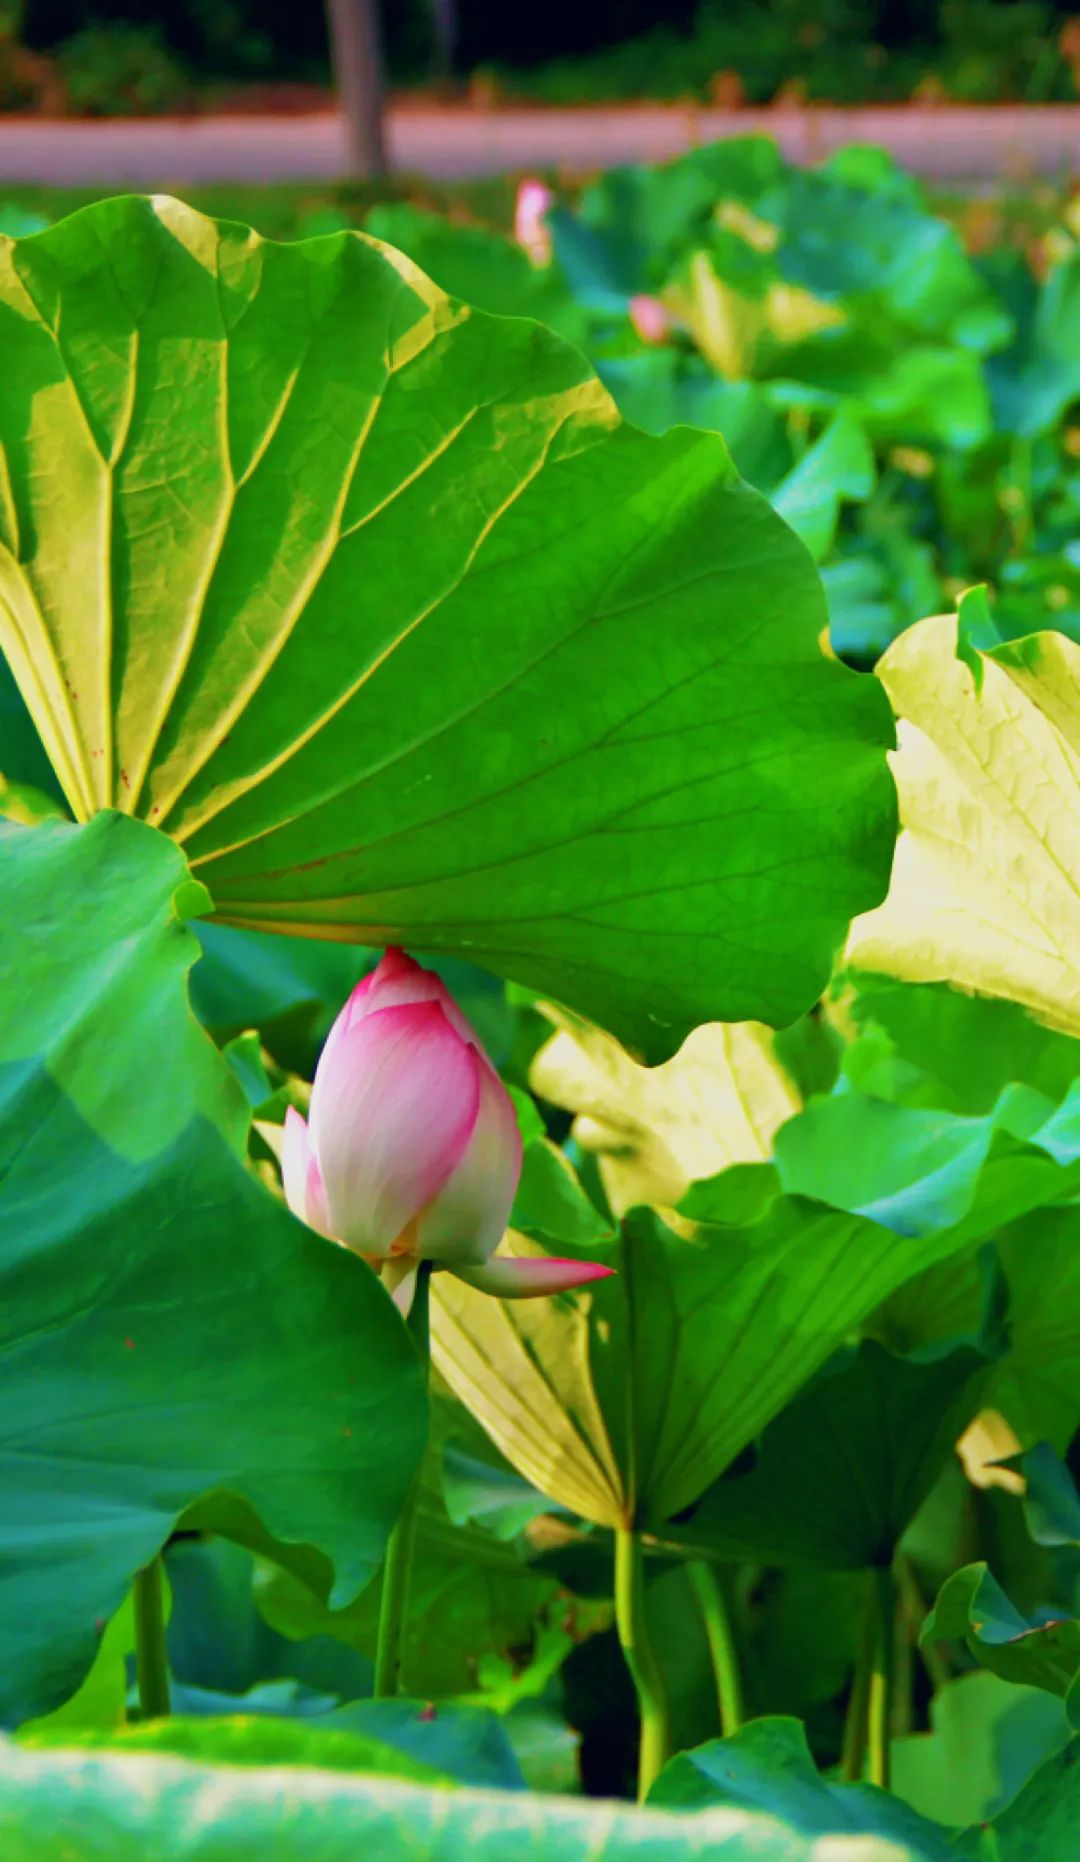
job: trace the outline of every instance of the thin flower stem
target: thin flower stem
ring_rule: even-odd
[[[867,1707],[867,1723],[868,1773],[870,1782],[885,1789],[890,1785],[891,1709],[892,1705],[895,1602],[891,1568],[884,1566],[871,1571],[870,1614],[872,1629],[869,1639],[871,1650]]]
[[[420,1481],[417,1475],[390,1538],[384,1563],[373,1689],[374,1698],[394,1697],[399,1689],[402,1636],[406,1615]],[[415,1290],[407,1322],[408,1329],[424,1366],[430,1365],[429,1293],[431,1266],[430,1262],[420,1262]]]
[[[638,1799],[643,1801],[670,1753],[670,1734],[668,1708],[662,1675],[650,1640],[645,1609],[644,1562],[640,1535],[631,1527],[619,1527],[615,1533],[615,1605],[617,1629],[623,1653],[635,1687],[641,1723],[638,1781]]]
[[[894,1571],[911,1639],[916,1644],[934,1693],[941,1690],[951,1678],[951,1670],[941,1645],[931,1642],[923,1644],[919,1639],[919,1633],[928,1611],[913,1564],[906,1553],[899,1552],[894,1562]]]
[[[167,1717],[171,1710],[169,1675],[165,1631],[163,1562],[160,1554],[135,1575],[133,1593],[137,1684],[141,1718],[151,1720]]]
[[[707,1560],[692,1560],[686,1568],[693,1586],[704,1625],[713,1668],[720,1715],[721,1731],[724,1736],[737,1732],[745,1719],[745,1707],[740,1667],[728,1592],[725,1586],[725,1576]]]
[[[865,1770],[870,1678],[873,1659],[874,1618],[871,1594],[868,1588],[864,1600],[862,1623],[844,1729],[841,1767],[843,1779],[850,1783],[862,1781]],[[868,1579],[874,1575],[868,1572]]]

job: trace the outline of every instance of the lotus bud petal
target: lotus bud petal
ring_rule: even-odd
[[[327,1234],[325,1200],[319,1165],[311,1150],[309,1130],[306,1121],[296,1109],[291,1106],[287,1109],[280,1150],[283,1188],[288,1206],[299,1218],[322,1233]]]
[[[347,1023],[333,1032],[316,1071],[310,1107],[309,1140],[321,1174],[329,1233],[360,1253],[380,1257],[413,1250],[407,1232],[421,1212],[443,1189],[470,1145],[480,1104],[480,1060],[476,1050],[459,1035],[437,1001],[429,1000],[382,1008],[374,1007],[378,991],[370,989],[357,1007],[355,995],[346,1006]]]
[[[650,295],[639,294],[630,298],[628,308],[630,319],[639,338],[646,344],[655,345],[665,342],[672,330],[672,319],[670,313],[660,300]]]
[[[552,256],[552,241],[545,217],[554,203],[554,195],[549,187],[536,179],[525,179],[519,185],[516,197],[514,219],[514,240],[526,253],[534,266],[541,267],[549,263]]]
[[[522,1146],[515,1110],[498,1076],[485,1062],[481,1063],[479,1108],[469,1144],[441,1193],[422,1211],[417,1224],[416,1249],[422,1258],[451,1265],[484,1261],[492,1254],[505,1234],[521,1170]]]
[[[522,1143],[513,1104],[474,1032],[441,980],[395,949],[351,993],[330,1032],[315,1072],[308,1123],[290,1107],[281,1144],[283,1186],[289,1207],[306,1222],[382,1267],[387,1288],[404,1311],[409,1303],[419,1261],[427,1260],[511,1297],[557,1291],[603,1276],[611,1270],[586,1263],[491,1258],[506,1230],[521,1171]]]
[[[611,1276],[615,1270],[597,1263],[560,1258],[497,1256],[478,1267],[455,1266],[455,1276],[481,1291],[510,1299],[549,1295],[574,1289]]]

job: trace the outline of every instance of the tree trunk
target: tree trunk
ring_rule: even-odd
[[[328,17],[335,81],[347,125],[350,174],[356,177],[380,176],[387,170],[383,126],[383,72],[377,0],[327,0]]]
[[[457,10],[455,0],[430,0],[432,27],[432,75],[438,84],[448,84],[453,75],[457,33]]]

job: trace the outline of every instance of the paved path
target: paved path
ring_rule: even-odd
[[[401,104],[389,112],[389,148],[395,169],[446,180],[545,167],[584,172],[631,160],[661,161],[697,142],[761,129],[774,134],[790,159],[809,162],[852,140],[881,143],[915,172],[937,181],[1024,181],[1036,175],[1080,177],[1080,105],[1009,107],[884,107],[719,111],[680,106],[638,106],[598,109],[476,111]],[[329,112],[302,116],[86,121],[0,120],[0,190],[5,182],[149,188],[214,182],[337,180],[347,169],[342,119]]]

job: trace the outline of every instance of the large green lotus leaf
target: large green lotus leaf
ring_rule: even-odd
[[[827,1366],[764,1431],[754,1468],[716,1483],[672,1533],[681,1543],[699,1546],[712,1555],[772,1565],[813,1565],[832,1570],[890,1565],[902,1535],[937,1478],[956,1441],[976,1413],[990,1375],[995,1341],[989,1338],[954,1342],[953,1346],[903,1358],[868,1338]]]
[[[818,995],[845,921],[880,899],[891,852],[894,800],[883,752],[892,728],[879,687],[822,655],[823,591],[802,546],[736,474],[718,437],[681,431],[655,440],[625,425],[579,352],[528,320],[492,318],[449,299],[404,257],[355,233],[280,246],[169,201],[108,200],[29,240],[0,245],[0,636],[75,813],[115,804],[177,837],[224,919],[244,926],[459,953],[589,1012],[656,1059],[704,1019],[788,1021]]]
[[[1080,366],[1075,335],[1080,306],[1080,257],[1074,247],[1067,257],[1054,267],[1041,289],[1031,289],[1029,273],[1022,278],[1019,296],[1021,309],[1017,339],[1007,351],[991,359],[988,369],[997,429],[1030,438],[1054,428],[1080,393]]]
[[[1045,1439],[1063,1453],[1080,1424],[1080,1216],[1073,1207],[1036,1208],[996,1233],[995,1247],[1008,1290],[1009,1349],[998,1365],[986,1395],[988,1404],[1005,1417],[1020,1445],[1030,1448]],[[873,1318],[873,1330],[887,1342],[905,1351],[945,1340],[949,1334],[975,1322],[979,1303],[978,1275],[973,1257],[955,1256],[902,1286]],[[1003,1157],[1003,1185],[1017,1165]],[[993,1202],[984,1209],[992,1218]]]
[[[205,902],[173,843],[147,826],[107,811],[83,828],[57,822],[34,830],[0,826],[4,949],[18,953],[0,984],[0,1249],[4,1415],[0,1456],[0,1605],[3,1646],[0,1715],[5,1722],[46,1711],[71,1693],[91,1664],[102,1623],[118,1608],[136,1572],[198,1501],[209,1523],[301,1544],[324,1564],[328,1585],[344,1603],[376,1568],[422,1449],[426,1411],[419,1366],[397,1315],[365,1265],[298,1224],[246,1171],[241,1156],[248,1114],[231,1074],[189,1012],[184,977],[198,949],[182,919]]]
[[[999,1251],[1009,1287],[1011,1348],[990,1391],[991,1400],[1008,1418],[1024,1447],[1033,1447],[1045,1438],[1063,1454],[1080,1424],[1080,1212],[1073,1208],[1042,1210],[1015,1224],[1000,1237]]]
[[[503,1718],[485,1707],[449,1701],[434,1705],[430,1700],[390,1699],[360,1699],[336,1708],[320,1719],[323,1726],[363,1735],[385,1743],[462,1784],[520,1790],[524,1779]]]
[[[793,453],[787,423],[782,413],[773,407],[763,386],[749,381],[728,381],[715,374],[701,359],[669,344],[640,350],[632,354],[595,358],[598,373],[627,420],[649,433],[662,434],[674,426],[686,425],[721,433],[740,474],[759,489],[768,492],[793,469]]]
[[[636,294],[658,289],[691,245],[709,236],[717,207],[728,201],[750,208],[780,184],[786,168],[773,137],[759,136],[732,137],[691,151],[671,162],[654,166],[628,165],[608,171],[585,190],[575,213],[558,207],[549,216],[556,256],[577,298],[597,308],[608,308]]]
[[[172,1540],[164,1555],[172,1602],[167,1638],[168,1658],[175,1688],[222,1696],[251,1695],[251,1690],[297,1681],[308,1695],[320,1695],[325,1702],[350,1701],[370,1693],[373,1676],[372,1662],[326,1637],[299,1644],[274,1634],[258,1610],[255,1594],[256,1559],[245,1547],[221,1538],[185,1536]],[[249,1711],[237,1702],[234,1711]]]
[[[766,1717],[749,1723],[733,1736],[708,1742],[671,1760],[651,1788],[648,1803],[667,1808],[696,1809],[721,1804],[746,1809],[766,1809],[808,1837],[872,1833],[890,1843],[905,1844],[926,1862],[949,1862],[952,1852],[946,1833],[896,1798],[873,1785],[830,1783],[821,1777],[808,1748],[804,1727],[794,1718]]]
[[[222,1705],[202,1717],[185,1717],[183,1712],[169,1719],[131,1725],[110,1733],[37,1731],[30,1740],[20,1731],[19,1745],[100,1748],[166,1753],[230,1765],[301,1765],[325,1770],[372,1773],[423,1782],[457,1783],[519,1790],[524,1784],[502,1719],[482,1709],[445,1703],[435,1711],[429,1702],[398,1699],[360,1701],[301,1719],[281,1719],[269,1708],[256,1712],[247,1700],[234,1702],[234,1712],[221,1718]]]
[[[595,1240],[611,1239],[612,1223],[601,1215],[587,1195],[564,1152],[544,1136],[537,1134],[525,1142],[522,1161],[522,1171],[511,1214],[511,1225],[514,1230],[534,1240],[566,1242],[582,1247]]]
[[[1074,1862],[1077,1830],[1080,1819],[1080,1740],[1074,1737],[1062,1750],[1040,1767],[1010,1804],[989,1824],[966,1831],[956,1851],[958,1862],[1044,1862]]]
[[[870,1095],[972,1115],[988,1114],[1007,1084],[1028,1084],[1055,1102],[1061,1099],[1080,1072],[1080,1042],[1044,1026],[1017,1004],[997,998],[972,996],[942,984],[906,984],[891,977],[862,972],[841,978],[841,1005],[857,1036],[844,1055],[843,1073]]]
[[[1071,1736],[1061,1701],[1040,1690],[1011,1684],[982,1669],[948,1680],[929,1703],[930,1731],[901,1736],[892,1742],[892,1790],[923,1815],[951,1826],[987,1821],[1009,1804],[1037,1766],[1064,1746]]]
[[[874,488],[876,474],[872,451],[863,429],[849,412],[841,411],[781,482],[768,493],[775,508],[803,540],[817,562],[832,551],[843,504],[851,501],[866,502]]]
[[[1021,1466],[1026,1485],[1024,1511],[1029,1531],[1037,1543],[1052,1547],[1070,1546],[1080,1548],[1080,1490],[1068,1467],[1047,1442],[1041,1442],[1023,1456]]]
[[[560,269],[552,265],[534,265],[523,249],[508,237],[476,224],[459,223],[401,202],[379,204],[365,217],[364,231],[410,257],[443,291],[479,309],[502,316],[528,317],[543,323],[580,347],[585,347],[591,320],[584,306],[571,295]]]
[[[236,1766],[309,1766],[334,1772],[369,1773],[427,1783],[446,1783],[435,1769],[374,1736],[310,1721],[239,1715],[234,1718],[171,1718],[108,1731],[89,1731],[74,1735],[68,1730],[20,1735],[20,1745],[36,1749],[52,1746],[90,1750],[101,1747],[120,1750],[170,1754]]]
[[[777,347],[766,364],[763,358],[759,373],[768,371],[770,397],[778,407],[828,409],[845,406],[872,438],[882,443],[939,444],[967,450],[991,435],[991,409],[979,358],[967,349],[922,342],[908,342],[873,315],[858,324],[820,329],[800,342]]]
[[[792,464],[783,417],[771,406],[761,385],[747,381],[730,381],[687,365],[686,357],[669,347],[597,363],[598,371],[627,419],[655,434],[683,424],[721,432],[741,473],[765,492],[772,504],[819,562],[832,550],[842,507],[849,502],[866,502],[873,490],[876,476],[872,450],[861,428],[848,411],[840,411],[798,461]]]
[[[834,650],[851,663],[871,666],[893,639],[919,617],[941,608],[944,598],[936,552],[926,540],[911,533],[907,513],[894,505],[887,486],[855,531],[840,531],[837,555],[821,568],[830,610],[830,637]]]
[[[835,1729],[836,1705],[851,1677],[865,1605],[865,1579],[862,1573],[788,1569],[772,1574],[755,1603],[753,1622],[748,1628],[743,1669],[751,1711],[800,1717],[821,1724],[823,1714]]]
[[[999,346],[1011,335],[1010,319],[965,252],[955,226],[931,214],[920,201],[828,172],[792,171],[782,196],[779,264],[785,278],[825,300],[839,300],[872,321],[887,317],[899,328],[931,340],[951,342],[979,352]]]
[[[550,1503],[493,1453],[490,1442],[477,1430],[486,1459],[468,1454],[450,1444],[444,1451],[442,1465],[442,1489],[448,1516],[455,1525],[477,1525],[500,1541],[512,1540],[542,1514],[551,1514]],[[460,1413],[460,1406],[454,1404],[454,1410]]]
[[[47,1741],[65,1742],[64,1735],[79,1729],[116,1729],[126,1723],[128,1692],[128,1664],[135,1651],[135,1621],[130,1596],[105,1627],[91,1668],[76,1692],[51,1714],[25,1723],[21,1730],[22,1736],[39,1735]]]
[[[989,1235],[1033,1210],[1070,1200],[1080,1183],[1080,1083],[1057,1105],[1025,1086],[1006,1087],[986,1116],[963,1117],[928,1108],[902,1106],[848,1091],[814,1101],[776,1134],[776,1164],[785,1189],[871,1218],[903,1234],[961,1233],[967,1240]]]
[[[814,170],[817,175],[874,193],[886,199],[905,201],[915,207],[925,207],[925,195],[919,179],[900,165],[889,151],[879,145],[855,143],[838,148]]]
[[[1074,1085],[1058,1108],[1031,1087],[1006,1087],[988,1114],[964,1118],[932,1108],[900,1106],[849,1092],[814,1102],[777,1134],[777,1167],[785,1188],[870,1217],[899,1233],[950,1238],[954,1244],[993,1238],[1008,1290],[1010,1343],[987,1389],[987,1400],[1005,1415],[1025,1447],[1046,1436],[1063,1449],[1080,1423],[1080,1254],[1077,1247],[1078,1217],[1070,1204],[1080,1182],[1080,1092]],[[979,1284],[974,1258],[955,1245],[953,1252],[901,1286],[875,1317],[874,1330],[887,1342],[904,1351],[939,1343],[978,1322]]]
[[[743,1166],[695,1188],[681,1206],[698,1226],[693,1240],[674,1233],[649,1211],[632,1211],[613,1250],[593,1242],[588,1252],[617,1266],[617,1275],[581,1294],[534,1302],[489,1302],[459,1282],[435,1283],[433,1341],[438,1370],[512,1463],[542,1492],[599,1524],[614,1526],[632,1519],[656,1529],[700,1496],[891,1289],[960,1243],[933,1235],[901,1237],[864,1218],[779,1194],[774,1173],[766,1166]]]
[[[1016,1609],[984,1562],[976,1562],[952,1574],[944,1584],[922,1630],[923,1641],[963,1639],[979,1664],[1004,1680],[1040,1688],[1064,1698],[1071,1726],[1080,1729],[1080,1620],[1043,1613],[1036,1619],[1028,1619]]]
[[[658,1779],[649,1800],[653,1804],[703,1806],[711,1803],[747,1807],[764,1803],[806,1835],[870,1831],[887,1843],[889,1856],[917,1855],[924,1862],[1059,1862],[1073,1862],[1080,1801],[1080,1740],[1074,1739],[1039,1768],[1009,1805],[991,1821],[979,1820],[966,1830],[946,1829],[925,1819],[895,1797],[868,1785],[833,1784],[819,1777],[798,1722],[776,1719],[753,1722],[732,1738],[714,1741],[674,1759]],[[840,1862],[840,1844],[832,1852]]]
[[[405,1782],[299,1768],[284,1778],[280,1767],[246,1768],[116,1753],[28,1752],[0,1746],[0,1832],[7,1854],[27,1862],[144,1862],[242,1862],[255,1853],[266,1862],[352,1862],[361,1854],[388,1862],[572,1862],[747,1862],[839,1862],[835,1847],[803,1836],[771,1816],[734,1809],[676,1812],[495,1791],[425,1789]],[[858,1862],[925,1862],[925,1853],[869,1836],[857,1848]]]
[[[902,826],[890,892],[885,904],[853,926],[849,949],[856,965],[911,981],[948,981],[968,990],[1018,1001],[1067,1034],[1080,1034],[1080,845],[1076,830],[1080,760],[1080,646],[1057,633],[1042,633],[983,652],[960,640],[956,617],[936,617],[916,625],[893,644],[878,668],[902,724],[894,768],[900,793]]]

